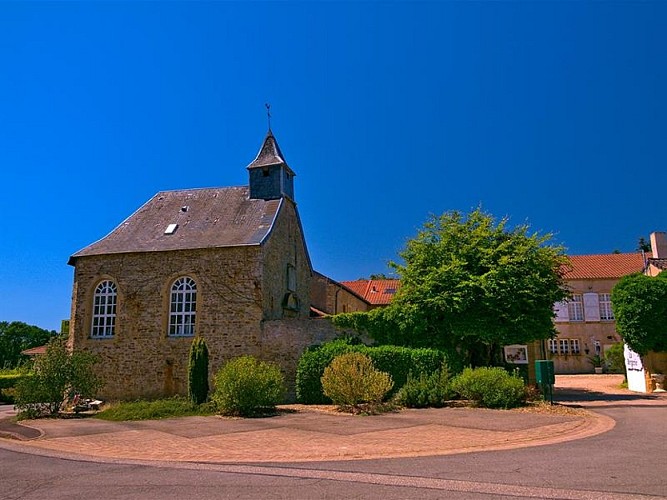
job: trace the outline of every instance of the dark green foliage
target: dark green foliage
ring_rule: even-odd
[[[215,378],[215,388],[212,398],[213,403],[221,414],[232,416],[252,416],[271,413],[282,402],[285,392],[284,378],[277,364],[258,360],[251,356],[243,356],[229,361],[222,366]]]
[[[358,352],[349,352],[336,357],[325,370],[321,380],[324,394],[332,400],[338,406],[358,409],[362,404],[379,405],[387,393],[393,386],[393,382],[389,374],[376,369],[369,357]]]
[[[652,277],[641,274],[634,274],[621,278],[612,291],[612,306],[616,322],[617,331],[624,341],[631,349],[639,354],[644,355],[650,351],[667,351],[667,272],[663,272],[656,277]]]
[[[48,331],[41,328],[17,321],[11,322],[2,321],[0,324],[0,369],[5,368],[14,368],[22,362],[28,360],[27,356],[21,354],[21,351],[46,344],[50,339],[56,335],[56,331]]]
[[[523,380],[519,376],[510,374],[502,368],[496,367],[481,367],[479,368],[467,368],[452,380],[452,388],[461,398],[471,400],[484,407],[491,408],[513,408],[521,405],[526,401],[527,393]]]
[[[296,377],[296,393],[298,402],[306,404],[327,404],[332,401],[324,395],[322,389],[321,378],[326,367],[332,362],[335,357],[348,352],[357,352],[367,355],[372,361],[376,369],[390,374],[394,383],[394,392],[405,384],[409,374],[432,373],[439,370],[445,360],[455,373],[461,370],[461,361],[456,355],[432,349],[414,349],[388,345],[376,347],[371,347],[360,344],[352,344],[346,339],[339,339],[307,350],[299,360]]]
[[[605,351],[604,359],[607,369],[610,373],[621,373],[625,375],[626,371],[624,351],[624,346],[622,342],[617,342]]]
[[[188,374],[188,397],[195,405],[203,404],[207,399],[209,390],[208,375],[209,352],[205,340],[200,337],[195,337],[192,342],[189,355]]]
[[[438,407],[443,407],[447,401],[452,398],[453,394],[451,388],[450,373],[445,362],[440,370],[430,373],[420,372],[417,377],[409,374],[407,382],[402,386],[396,394],[396,402],[403,406],[413,408]]]
[[[13,388],[24,378],[30,377],[32,375],[26,371],[21,373],[17,372],[18,373],[6,374],[0,374],[0,390],[3,389]]]
[[[550,235],[542,236],[530,233],[527,224],[510,228],[507,219],[496,222],[492,216],[478,209],[466,215],[456,212],[448,212],[438,217],[433,216],[400,255],[405,265],[393,264],[401,280],[401,286],[390,306],[365,313],[354,313],[335,316],[333,320],[337,326],[367,333],[379,343],[453,350],[464,353],[467,365],[491,365],[499,346],[549,338],[556,333],[553,323],[553,304],[567,297],[563,279],[565,259],[563,248],[549,245]]]
[[[10,403],[14,403],[15,388],[21,380],[31,376],[27,368],[18,368],[20,369],[6,370],[0,370],[0,402]]]
[[[39,356],[35,359],[33,375],[20,380],[16,387],[15,406],[24,416],[35,417],[46,414],[53,415],[58,413],[62,404],[77,394],[82,398],[93,397],[101,385],[101,381],[93,371],[93,366],[96,361],[96,357],[89,353],[81,352],[69,353],[65,345],[64,339],[57,338],[50,341],[44,354]]]

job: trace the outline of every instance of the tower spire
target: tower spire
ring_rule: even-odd
[[[268,129],[269,132],[271,132],[271,118],[270,107],[271,107],[270,103],[265,103],[265,106],[267,110]]]

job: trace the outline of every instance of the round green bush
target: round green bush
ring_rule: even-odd
[[[276,405],[282,402],[285,392],[284,378],[277,364],[261,361],[251,356],[243,356],[226,362],[215,376],[215,390],[211,399],[220,414],[231,416],[251,416],[269,413],[275,410]]]
[[[452,381],[452,388],[461,398],[471,400],[484,407],[491,408],[511,408],[520,406],[526,401],[526,390],[523,380],[515,375],[511,375],[502,368],[494,367],[481,367],[476,369],[467,368]]]
[[[450,374],[446,363],[443,363],[441,369],[429,374],[429,373],[420,372],[416,377],[411,372],[408,376],[407,382],[403,385],[396,394],[395,400],[399,405],[411,408],[443,407],[447,401],[451,399],[453,395],[451,388]]]

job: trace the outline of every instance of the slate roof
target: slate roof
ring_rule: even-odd
[[[105,237],[70,256],[69,264],[73,264],[77,257],[106,254],[183,250],[188,249],[259,245],[270,232],[281,206],[281,200],[249,199],[249,187],[227,187],[165,191],[158,193]],[[178,224],[172,234],[165,234],[170,224]]]
[[[275,165],[284,165],[285,169],[292,175],[296,175],[294,173],[287,164],[276,140],[270,129],[266,135],[261,148],[255,159],[248,165],[247,169],[252,169],[272,166]]]
[[[568,256],[571,266],[567,271],[564,276],[566,280],[585,279],[607,279],[620,278],[626,275],[643,271],[645,264],[643,255],[640,253],[621,253],[619,254],[577,255]]]
[[[373,305],[387,305],[391,302],[396,292],[400,287],[400,280],[394,279],[386,280],[365,280],[343,281],[340,283],[368,302]]]

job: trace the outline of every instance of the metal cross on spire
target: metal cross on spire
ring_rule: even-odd
[[[271,116],[270,109],[271,105],[269,103],[265,103],[265,106],[267,110],[268,129],[270,132],[271,130]]]

